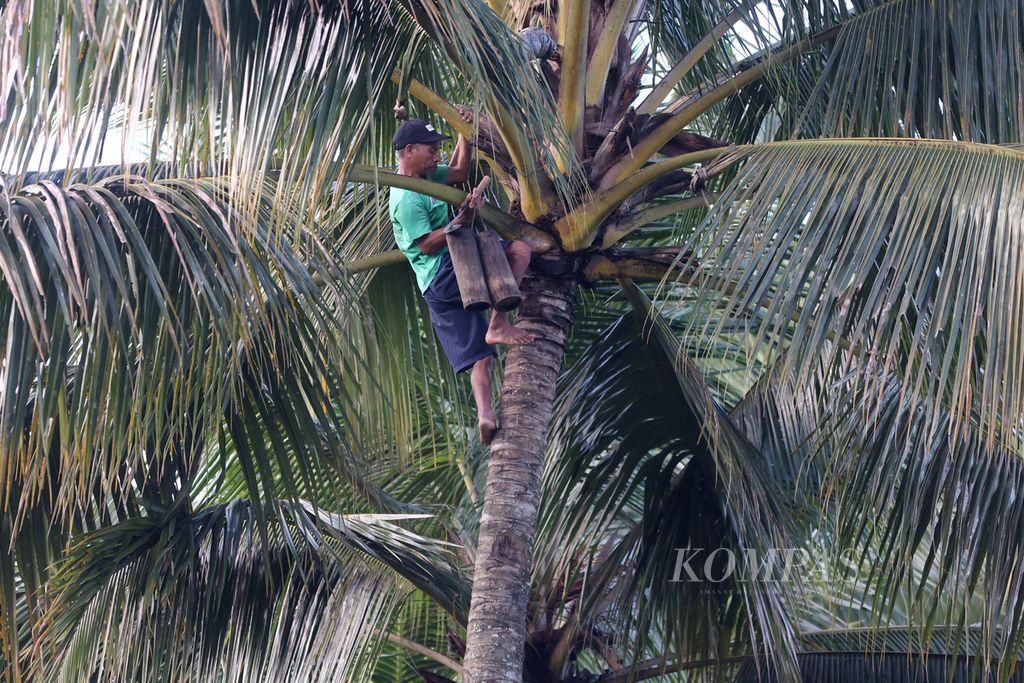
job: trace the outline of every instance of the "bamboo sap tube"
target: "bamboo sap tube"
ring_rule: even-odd
[[[522,301],[522,295],[516,283],[503,247],[497,234],[491,230],[487,230],[477,235],[478,244],[486,282],[494,309],[500,312],[505,312],[513,310],[519,306]]]
[[[482,311],[492,305],[474,230],[472,225],[456,227],[447,233],[447,242],[464,309],[474,311]],[[485,176],[478,186],[473,190],[473,194],[483,193],[491,179]]]

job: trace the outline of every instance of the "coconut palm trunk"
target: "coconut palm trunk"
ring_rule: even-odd
[[[515,683],[522,681],[526,624],[526,617],[541,480],[557,380],[562,363],[575,300],[576,278],[530,275],[523,282],[524,299],[517,324],[538,334],[533,344],[511,348],[506,359],[500,409],[501,429],[491,447],[467,635],[467,654],[464,664],[465,681],[476,683],[496,681]]]

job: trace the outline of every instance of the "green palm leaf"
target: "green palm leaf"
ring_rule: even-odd
[[[120,1],[99,6],[68,0],[26,14],[10,4],[4,10],[5,22],[21,42],[3,55],[5,111],[0,112],[0,158],[5,166],[23,172],[33,163],[52,164],[57,146],[37,143],[64,135],[70,166],[92,163],[113,117],[131,129],[142,123],[152,125],[152,162],[162,153],[183,164],[219,164],[244,187],[257,186],[272,168],[282,181],[274,200],[281,206],[317,207],[364,150],[366,141],[383,142],[395,125],[389,111],[375,107],[383,95],[395,93],[389,79],[399,62],[415,62],[428,46],[456,66],[462,83],[494,83],[477,95],[493,113],[502,112],[508,131],[518,131],[546,168],[567,205],[586,190],[566,145],[548,145],[560,139],[550,93],[523,54],[519,39],[480,0],[468,6],[461,2],[306,2],[233,0],[213,3],[167,2],[144,7]],[[61,88],[48,87],[52,68],[65,75]],[[561,171],[555,157],[571,163]],[[375,150],[369,157],[383,162]]]
[[[832,490],[841,523],[836,541],[842,546],[862,548],[861,561],[870,563],[863,590],[877,606],[871,612],[877,620],[886,620],[893,607],[905,599],[918,617],[922,634],[930,634],[937,617],[948,612],[947,621],[961,629],[974,622],[988,633],[1001,633],[1005,638],[998,643],[985,641],[984,656],[1005,659],[1022,643],[1021,609],[1024,602],[1019,566],[1024,549],[1020,541],[1022,510],[1017,491],[1024,477],[1019,454],[986,443],[976,422],[957,426],[943,408],[932,409],[927,421],[923,414],[908,414],[900,390],[894,386],[887,391],[879,417],[880,429],[867,429],[857,419],[836,434],[837,441],[850,444],[859,457],[851,458],[840,451],[832,461],[830,480],[842,483],[842,490]],[[967,611],[972,597],[984,607]],[[937,422],[940,431],[932,436],[929,421]]]
[[[0,236],[0,267],[4,275],[0,306],[9,335],[3,358],[5,388],[0,401],[0,430],[3,434],[4,491],[19,491],[10,510],[27,509],[45,488],[54,486],[53,513],[67,516],[94,490],[114,500],[123,496],[131,476],[141,475],[140,485],[169,463],[190,483],[203,454],[225,431],[244,454],[247,494],[255,499],[280,493],[319,495],[353,485],[388,507],[358,470],[361,416],[334,408],[357,394],[344,386],[342,377],[360,377],[360,346],[347,344],[363,326],[359,315],[343,318],[343,304],[329,304],[300,253],[270,234],[270,208],[265,203],[254,218],[241,213],[226,200],[231,188],[221,179],[149,182],[130,176],[62,189],[47,181],[1,198],[6,221]],[[307,242],[310,261],[330,269],[330,259],[312,236]],[[343,302],[353,298],[336,285],[332,291]]]
[[[137,517],[78,539],[56,570],[47,628],[38,653],[40,672],[50,680],[175,680],[221,676],[242,680],[290,679],[335,680],[340,676],[363,678],[372,670],[380,644],[376,634],[388,624],[408,589],[385,567],[389,565],[411,576],[418,586],[443,586],[444,550],[441,545],[418,537],[379,516],[338,516],[292,510],[264,536],[257,534],[258,515],[245,502],[207,507],[191,513]]]
[[[879,3],[845,22],[805,113],[804,130],[814,135],[912,137],[944,138],[994,143],[1019,142],[1024,134],[1024,113],[1019,105],[1024,97],[1024,69],[1019,58],[1023,25],[1019,3],[994,0],[945,1],[891,0]]]
[[[545,498],[554,501],[542,516],[535,585],[560,592],[541,594],[542,604],[563,605],[570,590],[572,633],[597,627],[636,648],[625,657],[629,662],[664,653],[669,648],[692,655],[725,656],[752,641],[762,644],[781,667],[793,642],[785,605],[785,587],[756,582],[716,585],[717,591],[707,591],[707,584],[674,581],[680,551],[705,551],[701,563],[718,547],[735,551],[787,546],[786,535],[775,517],[782,501],[760,458],[712,400],[692,363],[677,356],[680,347],[659,317],[648,318],[651,309],[641,293],[628,284],[629,298],[637,310],[620,318],[566,373],[566,392],[560,400],[549,470],[545,476]]]
[[[313,3],[236,0],[209,3],[171,2],[142,6],[131,2],[89,3],[67,0],[22,12],[19,4],[6,5],[5,23],[20,40],[16,49],[4,53],[6,111],[0,136],[0,156],[8,166],[22,171],[41,152],[46,164],[52,152],[37,148],[37,141],[66,135],[72,165],[90,162],[113,117],[121,118],[130,129],[140,122],[152,124],[152,154],[162,149],[181,162],[228,163],[232,173],[255,185],[282,148],[290,151],[283,159],[282,174],[314,195],[329,179],[324,174],[340,146],[348,160],[356,153],[372,112],[364,104],[375,102],[415,28],[394,9],[377,3]],[[61,88],[48,87],[52,68],[64,75]]]
[[[838,546],[860,548],[873,567],[866,575],[874,617],[881,621],[905,598],[923,634],[936,627],[937,605],[953,595],[960,605],[979,594],[987,608],[971,618],[989,633],[1002,632],[1011,651],[1020,641],[1019,504],[1020,457],[1021,289],[1016,264],[1020,258],[1021,156],[1001,148],[930,141],[866,141],[781,143],[753,153],[725,201],[716,206],[698,242],[704,268],[739,286],[723,299],[740,320],[744,310],[760,309],[759,343],[787,349],[774,381],[797,393],[750,398],[744,410],[776,411],[785,442],[795,445],[802,434],[835,506],[824,513],[844,522],[830,540]],[[707,304],[722,306],[722,294],[704,291]],[[969,612],[961,610],[948,617],[966,627]],[[920,572],[912,563],[923,556]]]
[[[878,401],[878,415],[871,425],[865,425],[856,406],[861,394],[849,391],[849,377],[821,376],[797,395],[776,376],[778,371],[765,375],[732,414],[782,469],[773,469],[787,487],[821,496],[818,518],[807,518],[807,545],[831,576],[820,576],[814,599],[802,605],[802,628],[811,650],[816,649],[818,631],[845,625],[860,628],[861,645],[834,646],[841,650],[889,655],[871,663],[848,661],[850,666],[880,667],[873,677],[907,664],[905,653],[921,651],[921,643],[944,642],[927,668],[934,673],[949,665],[939,658],[963,638],[958,655],[978,658],[973,662],[956,662],[956,676],[970,676],[975,665],[998,659],[1001,677],[1007,675],[1021,643],[1019,558],[1019,502],[1014,490],[1022,478],[1017,455],[983,445],[975,423],[956,428],[942,406],[907,414],[905,393],[894,383]],[[807,665],[838,667],[843,654],[831,654],[827,645],[821,655],[800,658],[805,680],[820,680]],[[910,643],[889,639],[889,632],[913,636]],[[928,440],[932,422],[937,423],[940,436]],[[904,624],[913,625],[901,631],[893,629]]]
[[[721,319],[744,318],[744,311],[762,308],[767,312],[756,332],[760,344],[788,346],[783,375],[809,382],[815,366],[807,361],[820,358],[826,368],[841,368],[846,347],[853,351],[861,369],[878,368],[882,378],[899,378],[910,412],[923,403],[948,406],[954,422],[967,423],[974,409],[983,440],[1020,453],[1016,421],[1024,399],[1019,379],[1024,368],[1016,324],[1024,304],[1016,268],[1020,214],[1011,208],[1019,204],[1024,156],[1004,149],[934,141],[900,142],[864,140],[778,143],[758,147],[693,241],[706,271],[714,276],[704,288],[703,301],[719,305],[723,295],[716,289],[723,280],[736,286],[724,300],[730,314]],[[879,394],[878,376],[866,371],[856,385],[870,396]],[[871,414],[876,403],[864,400],[864,414]]]

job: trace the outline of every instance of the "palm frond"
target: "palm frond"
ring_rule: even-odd
[[[676,97],[668,102],[664,111],[675,112],[691,104],[723,83],[762,63],[765,69],[762,76],[726,96],[727,107],[713,107],[712,114],[692,123],[696,130],[711,133],[715,138],[739,142],[753,142],[760,136],[771,138],[777,133],[788,136],[817,82],[827,53],[820,45],[841,26],[873,3],[816,2],[810,3],[799,0],[767,3],[738,0],[704,3],[659,0],[648,4],[652,19],[649,29],[658,59],[673,63],[696,45],[715,35],[721,35],[677,84]],[[810,41],[818,47],[809,51],[799,51],[782,59],[776,57],[802,41]],[[655,69],[652,74],[655,84],[663,76]]]
[[[813,529],[819,521],[814,513],[827,517],[827,511],[820,508],[821,502],[818,498],[824,484],[828,460],[826,451],[830,432],[847,414],[830,402],[836,400],[829,388],[838,379],[827,374],[829,368],[821,367],[813,382],[798,386],[783,373],[789,360],[777,356],[730,412],[729,418],[766,459],[774,481],[790,494],[789,503],[803,503],[803,513],[812,515],[798,522],[798,526]]]
[[[779,504],[757,454],[713,402],[697,370],[688,360],[677,357],[679,346],[658,316],[652,318],[642,293],[629,295],[637,310],[620,318],[566,374],[567,392],[560,401],[549,470],[545,476],[545,497],[559,502],[546,507],[542,518],[535,583],[558,591],[540,596],[542,604],[576,603],[570,617],[574,630],[598,628],[630,643],[632,660],[665,650],[723,656],[753,639],[779,666],[794,643],[786,616],[785,597],[774,584],[718,584],[715,591],[675,576],[679,552],[695,552],[703,563],[712,551],[786,546],[786,535],[773,515]]]
[[[77,539],[56,570],[47,626],[36,653],[37,670],[49,680],[176,680],[222,676],[232,680],[368,678],[380,647],[379,631],[387,626],[408,589],[386,566],[414,568],[439,561],[441,546],[417,537],[380,516],[310,516],[301,509],[292,509],[266,535],[257,533],[258,516],[246,502],[206,507],[190,513],[136,517]],[[318,533],[316,517],[333,525],[329,536]],[[361,560],[360,555],[387,560]]]
[[[838,485],[828,491],[836,503],[839,526],[836,542],[845,547],[862,548],[858,560],[871,567],[863,576],[862,596],[871,596],[875,620],[886,620],[896,605],[906,602],[924,636],[930,635],[938,615],[946,614],[946,621],[959,630],[976,623],[984,632],[982,657],[1006,660],[1024,640],[1021,610],[1024,605],[1024,582],[1019,569],[1024,549],[1021,545],[1022,513],[1019,492],[1024,483],[1024,470],[1018,453],[987,443],[976,421],[956,425],[948,412],[941,407],[922,406],[916,413],[907,413],[904,394],[894,384],[886,393],[875,429],[855,419],[836,434],[837,441],[850,444],[860,457],[852,458],[841,452],[833,459],[827,476]],[[996,633],[1003,634],[999,642],[986,636]],[[968,610],[973,601],[982,607]]]
[[[772,144],[752,153],[728,196],[716,206],[696,243],[706,270],[737,288],[725,297],[733,319],[760,308],[763,322],[756,331],[760,344],[786,349],[779,376],[797,391],[817,396],[820,444],[831,467],[823,472],[841,524],[835,542],[862,549],[874,567],[868,579],[879,620],[910,589],[917,627],[933,629],[937,601],[946,594],[962,601],[979,590],[987,607],[978,620],[987,633],[1003,632],[1011,649],[1021,641],[1020,533],[1021,379],[1024,366],[1019,336],[1024,287],[1020,283],[1022,155],[1004,148],[945,142],[864,140]],[[913,558],[925,554],[924,576],[938,567],[940,579],[931,584],[913,570]],[[723,294],[707,290],[704,301],[721,307]]]
[[[993,143],[1020,142],[1024,133],[1024,67],[1017,56],[1023,49],[1024,22],[1018,4],[992,0],[942,0],[891,0],[878,3],[845,22],[814,92],[807,105],[802,126],[804,134],[815,136],[870,136],[942,138]]]
[[[872,414],[887,378],[898,377],[906,397],[908,415],[920,405],[947,406],[955,424],[975,420],[985,441],[1020,453],[1019,417],[1024,397],[1021,380],[1024,363],[1016,321],[1021,319],[1024,295],[1015,263],[1019,260],[1020,192],[1024,155],[1001,148],[931,141],[848,140],[776,143],[755,147],[737,178],[697,234],[692,245],[710,278],[703,287],[702,301],[729,309],[724,319],[744,319],[748,311],[763,309],[763,318],[755,333],[760,345],[788,348],[784,374],[806,385],[817,366],[807,361],[820,358],[824,366],[840,368],[851,350],[861,370],[876,368],[882,373],[864,372],[859,380],[864,415]],[[731,294],[719,291],[725,281]]]
[[[468,614],[470,584],[457,568],[450,563],[450,544],[419,536],[391,522],[412,519],[409,515],[342,515],[315,508],[306,502],[302,504],[304,511],[334,538],[389,567],[422,591],[460,623],[465,623]],[[312,533],[316,526],[308,529]]]
[[[123,121],[125,131],[151,126],[151,155],[166,154],[179,163],[226,164],[230,174],[243,180],[242,187],[258,185],[273,161],[289,189],[278,194],[278,203],[317,199],[344,170],[358,152],[387,79],[415,31],[412,21],[386,4],[371,2],[251,2],[247,0],[202,3],[174,2],[141,5],[131,2],[93,3],[65,0],[35,7],[19,2],[6,4],[2,18],[12,38],[3,54],[5,111],[0,116],[0,156],[7,167],[22,172],[38,157],[48,166],[61,143],[71,166],[93,164],[114,117]],[[49,148],[36,143],[51,140]]]
[[[1016,531],[1002,531],[1021,516],[1015,492],[1021,481],[1020,459],[1013,454],[986,448],[972,431],[977,426],[955,427],[942,407],[905,412],[906,397],[895,383],[886,390],[876,419],[866,425],[857,406],[859,392],[850,390],[852,371],[843,376],[822,375],[798,394],[778,378],[778,369],[764,376],[732,414],[763,452],[772,454],[773,474],[787,487],[804,494],[794,498],[805,503],[790,512],[806,519],[806,547],[818,559],[814,598],[801,604],[801,631],[812,634],[822,629],[861,628],[864,639],[879,638],[881,651],[910,652],[909,645],[888,646],[887,633],[908,633],[920,643],[970,641],[958,654],[975,658],[979,666],[998,659],[1000,680],[1005,680],[1021,642],[1019,608],[1021,550]],[[933,422],[942,436],[925,439]]]
[[[676,85],[681,92],[700,90],[717,81],[721,74],[730,71],[737,54],[748,54],[767,48],[778,40],[779,36],[768,16],[762,16],[757,3],[744,0],[718,0],[710,2],[694,2],[674,0],[657,0],[644,3],[645,26],[656,61],[650,77],[657,84],[672,67],[712,32],[714,28],[735,13],[735,22],[740,28],[731,27]]]
[[[706,127],[712,137],[722,140],[758,142],[787,139],[800,124],[801,116],[810,121],[809,106],[827,60],[828,50],[820,48],[802,54],[799,58],[773,65],[765,77],[753,82],[727,98],[695,125]]]
[[[762,56],[776,52],[802,38],[839,32],[836,39],[800,56],[770,64],[766,75],[728,98],[727,105],[713,113],[711,123],[695,122],[718,138],[740,142],[789,137],[858,136],[927,137],[995,143],[1020,141],[1024,126],[1021,107],[1024,72],[1014,56],[1020,50],[1021,20],[1013,5],[991,0],[933,3],[922,0],[873,0],[855,3],[767,3],[758,8],[732,3],[759,21],[743,20],[744,33],[752,35],[758,51],[742,48],[734,63],[718,59],[717,71],[693,73],[670,110],[684,105]],[[726,46],[731,33],[720,42]]]
[[[0,237],[0,310],[9,334],[4,353],[0,413],[5,494],[19,493],[9,510],[26,510],[46,491],[55,491],[52,513],[66,517],[97,492],[115,501],[129,495],[135,478],[139,487],[163,474],[165,466],[176,468],[186,487],[193,481],[200,458],[226,431],[245,455],[247,494],[254,499],[287,491],[312,497],[353,484],[380,498],[359,472],[351,442],[358,443],[358,415],[336,411],[334,405],[357,393],[344,383],[359,376],[362,360],[346,342],[363,324],[359,315],[344,316],[344,304],[331,304],[298,251],[272,234],[269,204],[263,203],[254,226],[230,205],[227,181],[219,179],[149,182],[137,177],[119,177],[63,189],[46,181],[0,199],[5,219]],[[330,258],[311,232],[306,242],[309,262],[336,281]],[[340,283],[330,289],[341,302],[353,300]],[[373,386],[363,372],[363,391]]]

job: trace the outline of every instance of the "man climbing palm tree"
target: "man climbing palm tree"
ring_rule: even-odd
[[[412,266],[420,289],[429,307],[432,324],[448,359],[457,374],[471,368],[471,383],[476,404],[481,443],[490,445],[499,426],[491,405],[492,388],[491,373],[492,358],[496,355],[494,344],[521,345],[533,341],[534,335],[511,325],[507,314],[494,310],[488,326],[480,314],[463,309],[446,240],[447,206],[439,200],[403,189],[391,188],[389,210],[397,244]],[[439,133],[428,121],[413,119],[401,125],[392,140],[399,157],[398,173],[449,184],[461,183],[469,179],[470,147],[460,133],[450,165],[439,165],[438,143],[449,137]],[[521,239],[505,243],[505,253],[518,286],[530,261],[531,248]],[[471,193],[463,203],[452,224],[471,225],[483,198]]]

